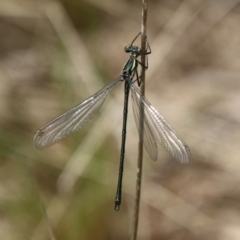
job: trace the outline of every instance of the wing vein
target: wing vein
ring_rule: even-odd
[[[33,141],[34,141],[36,147],[40,149],[47,148],[83,127],[84,125],[90,121],[95,114],[100,108],[105,100],[107,96],[122,80],[121,76],[120,76],[112,82],[90,97],[79,104],[48,123],[43,126],[35,133]]]
[[[139,132],[140,130],[139,122],[140,108],[142,103],[144,107],[144,145],[151,158],[155,161],[157,159],[158,151],[156,142],[158,143],[171,155],[178,160],[183,163],[187,163],[190,159],[190,151],[188,147],[185,143],[177,134],[160,114],[150,103],[144,96],[142,96],[137,87],[133,83],[131,86],[131,93],[133,104],[133,110],[136,123]]]

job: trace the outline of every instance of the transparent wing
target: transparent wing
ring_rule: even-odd
[[[109,92],[115,88],[121,80],[121,75],[119,77],[99,91],[81,103],[58,117],[41,127],[35,134],[33,139],[35,146],[39,149],[47,148],[48,147],[68,136],[70,134],[78,130],[84,126],[94,115],[99,109],[101,107]]]
[[[131,92],[133,108],[134,116],[139,133],[140,131],[140,124],[139,119],[141,102],[143,104],[144,108],[144,145],[146,149],[152,160],[157,160],[158,155],[158,151],[157,144],[158,143],[168,152],[174,157],[182,163],[187,163],[190,159],[190,151],[188,147],[180,137],[176,133],[166,121],[154,107],[150,104],[146,98],[142,96],[138,89],[135,85],[131,84]]]

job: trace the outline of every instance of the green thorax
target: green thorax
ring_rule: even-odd
[[[123,70],[129,73],[130,77],[134,77],[133,76],[137,68],[138,64],[135,56],[133,55],[131,55],[127,62],[125,64],[123,68]]]

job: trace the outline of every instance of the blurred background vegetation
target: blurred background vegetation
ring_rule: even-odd
[[[77,133],[48,149],[40,151],[34,148],[32,139],[36,129],[94,93],[118,76],[128,56],[123,50],[140,31],[141,11],[141,1],[127,0],[103,0],[52,0],[0,0],[0,189],[0,238],[6,240],[43,240],[47,239],[70,240],[85,239],[89,240],[126,239],[130,237],[135,186],[138,136],[130,107],[123,188],[123,203],[120,212],[113,211],[117,179],[121,136],[123,99],[123,87],[116,88],[93,121]],[[148,39],[152,49],[147,74],[146,94],[148,99],[170,123],[191,148],[192,160],[187,166],[179,164],[160,148],[158,161],[153,163],[145,153],[139,233],[139,239],[146,240],[172,239],[225,240],[240,239],[240,108],[240,5],[238,0],[149,0],[148,21]]]

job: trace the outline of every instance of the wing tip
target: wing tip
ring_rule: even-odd
[[[191,159],[191,152],[189,147],[185,144],[184,147],[184,151],[185,149],[184,154],[184,155],[181,161],[182,164],[187,164]]]
[[[40,129],[38,129],[34,135],[33,140],[33,142],[36,148],[40,150],[46,148],[43,144],[40,143],[40,140],[44,133],[45,132]]]

